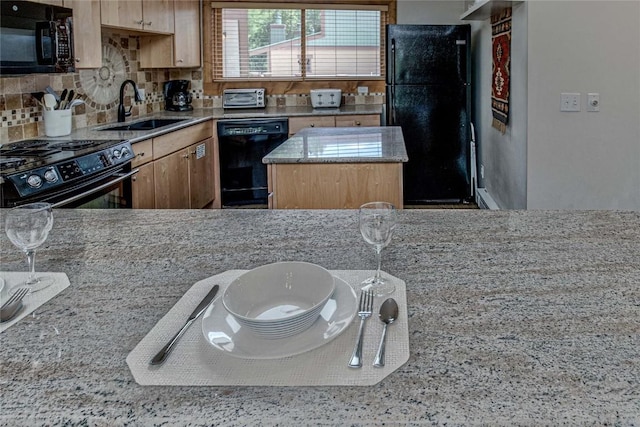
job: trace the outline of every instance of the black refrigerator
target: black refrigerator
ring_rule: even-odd
[[[404,205],[421,205],[439,203],[458,203],[467,201],[472,198],[470,157],[470,46],[470,25],[387,25],[386,30],[386,125],[401,126],[409,159],[404,165]]]

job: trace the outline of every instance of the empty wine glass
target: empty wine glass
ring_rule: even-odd
[[[53,279],[49,277],[38,277],[35,273],[35,250],[44,243],[53,225],[53,217],[51,204],[46,203],[31,203],[13,208],[6,212],[5,228],[7,236],[15,246],[24,251],[27,256],[29,271],[28,277],[26,281],[17,285],[13,289],[26,286],[33,292],[43,289],[52,283]]]
[[[385,202],[370,202],[361,206],[359,210],[359,221],[360,231],[365,241],[375,248],[377,260],[377,270],[374,276],[369,278],[362,282],[363,289],[368,290],[372,290],[376,296],[382,296],[391,293],[395,290],[395,285],[389,280],[382,277],[380,273],[381,263],[381,250],[390,243],[394,229],[397,223],[397,213],[395,208],[392,204]]]

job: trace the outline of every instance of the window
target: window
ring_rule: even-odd
[[[204,61],[211,65],[205,71],[210,77],[209,81],[265,81],[278,80],[301,81],[336,80],[381,80],[384,74],[384,32],[388,19],[389,1],[362,2],[351,4],[336,1],[328,3],[307,4],[293,3],[244,3],[240,2],[226,3],[212,2],[210,38],[208,45],[210,61]]]

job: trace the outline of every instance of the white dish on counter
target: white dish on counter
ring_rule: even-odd
[[[315,349],[331,341],[341,334],[351,323],[356,314],[357,306],[357,299],[356,294],[349,284],[340,278],[335,277],[335,291],[322,310],[316,322],[308,329],[297,335],[280,339],[272,339],[259,337],[246,327],[242,326],[231,314],[227,312],[219,300],[214,301],[205,312],[202,321],[202,331],[206,341],[215,349],[235,357],[247,359],[275,359],[293,356]]]

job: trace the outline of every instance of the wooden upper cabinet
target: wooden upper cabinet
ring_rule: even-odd
[[[147,31],[174,34],[174,16],[173,12],[174,8],[174,0],[143,0],[142,2],[143,22],[143,29]]]
[[[171,34],[174,32],[173,0],[101,0],[101,21],[102,25],[110,27],[128,29],[138,31]]]
[[[73,8],[74,28],[74,47],[75,67],[79,69],[86,68],[100,68],[102,65],[102,50],[101,33],[99,30],[101,21],[100,14],[101,9],[100,0],[65,0],[63,6]]]
[[[199,67],[201,64],[200,22],[200,2],[197,0],[176,0],[174,3],[175,19],[175,27],[179,29],[174,36],[173,59],[175,67]]]
[[[101,21],[102,25],[120,28],[126,28],[136,30],[141,30],[143,22],[142,9],[142,2],[139,0],[130,1],[126,0],[101,0]]]
[[[200,17],[200,4],[198,0],[176,0],[174,4],[175,18],[175,28],[179,30],[173,35],[167,36],[149,35],[140,38],[140,68],[192,68],[201,66]]]

